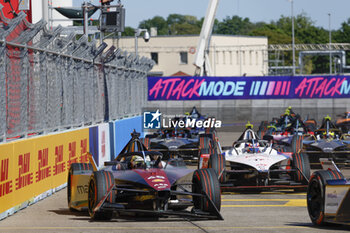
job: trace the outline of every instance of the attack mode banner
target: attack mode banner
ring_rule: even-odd
[[[228,99],[277,99],[300,98],[350,98],[350,76],[299,76],[295,77],[289,76],[267,76],[263,77],[148,77],[148,100],[152,101],[171,100],[205,100]]]

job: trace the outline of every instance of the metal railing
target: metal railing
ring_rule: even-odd
[[[0,140],[16,137],[25,137],[31,134],[46,133],[73,127],[77,127],[104,122],[139,114],[147,99],[146,80],[147,73],[154,65],[153,61],[144,57],[138,57],[133,54],[112,47],[105,51],[103,45],[97,47],[94,40],[89,42],[87,37],[83,36],[78,39],[76,35],[60,36],[63,28],[59,27],[52,31],[45,29],[46,22],[42,20],[35,24],[31,24],[26,21],[24,13],[20,13],[17,17],[11,20],[6,19],[0,10],[0,133]]]

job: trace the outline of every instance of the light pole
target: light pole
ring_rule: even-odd
[[[84,31],[84,35],[88,36],[87,37],[89,36],[88,31],[88,5],[86,1],[84,1],[82,5],[83,11],[84,24],[83,27]]]
[[[329,48],[330,52],[329,55],[329,59],[330,65],[329,63],[330,70],[329,68],[330,72],[330,76],[332,73],[332,56],[331,41],[331,15],[332,14],[328,13],[329,19]]]
[[[144,32],[144,36],[143,37],[146,43],[147,42],[150,40],[150,36],[148,30],[146,29],[141,29],[137,28],[139,29],[135,29],[135,55],[138,56],[138,36],[140,36],[142,32]]]
[[[293,62],[292,73],[294,77],[295,75],[295,41],[294,24],[294,0],[290,0],[291,2],[291,10],[292,26],[292,60],[293,58],[292,64]]]

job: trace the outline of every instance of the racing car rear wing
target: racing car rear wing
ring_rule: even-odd
[[[323,170],[335,170],[339,172],[340,174],[341,172],[336,165],[332,159],[328,158],[321,158],[319,159]]]
[[[99,170],[93,157],[91,153],[87,152],[88,153],[88,157],[91,164],[92,164],[93,170],[94,171],[98,171]]]

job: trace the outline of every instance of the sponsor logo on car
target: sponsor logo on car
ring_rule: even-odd
[[[161,179],[165,179],[165,177],[164,176],[160,176],[156,175],[157,176],[151,176],[147,178],[148,180]]]
[[[338,196],[336,192],[335,191],[332,193],[328,193],[327,196],[329,198],[337,198]]]
[[[156,179],[152,180],[152,182],[164,182],[166,180],[162,179]]]

